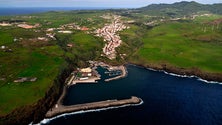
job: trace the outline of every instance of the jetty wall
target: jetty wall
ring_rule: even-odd
[[[127,73],[127,72],[126,68],[122,65],[123,66],[118,66],[118,67],[114,69],[116,70],[121,70],[122,72],[122,74],[118,76],[111,78],[105,79],[106,82],[113,80],[115,80],[126,77]]]
[[[55,116],[58,115],[65,113],[74,112],[84,110],[96,109],[103,108],[118,106],[120,106],[128,104],[139,104],[142,100],[140,98],[133,96],[132,97],[128,99],[116,100],[118,99],[110,100],[103,101],[88,103],[80,104],[68,106],[65,106],[61,105],[57,107],[55,107],[47,112],[45,116],[47,117],[45,118],[50,118]]]

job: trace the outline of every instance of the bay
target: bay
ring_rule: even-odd
[[[45,123],[42,122],[41,124],[57,125],[61,124],[65,125],[78,124],[84,125],[85,124],[118,124],[120,122],[125,124],[167,125],[222,125],[222,86],[219,84],[211,84],[200,81],[196,78],[185,78],[169,75],[162,72],[152,71],[145,68],[131,65],[127,65],[128,76],[121,79],[108,82],[102,81],[107,77],[104,73],[106,69],[98,68],[99,73],[102,74],[102,78],[97,84],[78,84],[69,88],[68,94],[64,100],[64,105],[69,105],[112,99],[117,99],[128,98],[131,96],[135,96],[139,97],[143,100],[143,104],[138,106],[132,106],[113,109],[68,115],[62,115],[61,117],[53,118],[53,120],[49,120]]]

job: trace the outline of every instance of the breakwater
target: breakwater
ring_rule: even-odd
[[[96,67],[100,66],[105,68],[109,71],[121,71],[121,74],[117,76],[106,79],[105,80],[106,82],[110,81],[115,80],[126,77],[127,75],[127,70],[125,66],[124,65],[116,66],[112,66],[103,62],[91,61],[88,62],[94,67]]]
[[[107,82],[113,80],[119,79],[125,77],[127,75],[127,71],[125,67],[122,65],[123,66],[113,67],[115,68],[111,70],[121,70],[122,74],[121,72],[121,75],[118,75],[118,76],[106,79],[104,80]],[[109,69],[108,68],[108,70],[109,70]]]
[[[130,65],[126,65],[127,69],[127,77],[123,79],[111,81],[109,85],[104,81],[100,80],[97,84],[81,84],[70,87],[64,103],[66,106],[71,105],[110,99],[118,99],[127,98],[133,95],[142,98],[144,102],[142,105],[136,107],[132,107],[134,104],[128,107],[120,108],[112,110],[100,111],[100,109],[112,109],[112,107],[73,112],[68,113],[64,113],[55,117],[45,119],[44,124],[51,125],[60,125],[65,123],[70,124],[88,124],[107,123],[115,124],[119,121],[123,121],[127,124],[144,124],[171,125],[175,124],[186,125],[194,125],[198,124],[209,125],[217,125],[221,124],[221,101],[222,87],[220,84],[207,84],[198,80],[195,78],[177,77],[157,71],[152,71],[142,67]],[[101,74],[101,78],[106,78],[105,75],[106,69],[102,68],[98,68],[99,73]],[[122,106],[113,106],[117,108]]]
[[[137,104],[141,103],[142,100],[140,98],[133,96],[132,97],[128,99],[116,100],[118,99],[111,100],[101,101],[88,103],[73,105],[69,106],[57,105],[47,112],[45,116],[47,117],[45,118],[50,118],[55,116],[58,115],[65,113],[74,112],[83,110],[87,110],[103,108],[111,107],[116,106],[120,106],[128,104]]]
[[[117,99],[101,101],[94,102],[81,104],[78,104],[67,106],[64,105],[63,102],[64,99],[67,94],[67,89],[71,86],[76,84],[77,83],[96,83],[100,78],[100,76],[96,70],[97,65],[98,66],[101,66],[106,68],[110,71],[116,71],[118,70],[122,72],[121,75],[116,76],[116,77],[105,79],[106,82],[124,77],[127,75],[127,71],[125,66],[111,66],[107,64],[100,62],[91,62],[93,71],[96,75],[96,77],[93,77],[86,80],[79,80],[75,78],[74,74],[70,74],[72,75],[67,79],[64,87],[63,88],[63,92],[55,105],[47,112],[45,116],[46,118],[50,118],[61,114],[73,112],[84,111],[98,109],[104,108],[115,107],[131,104],[139,104],[143,101],[140,98],[133,96],[131,98],[127,99],[117,100]]]

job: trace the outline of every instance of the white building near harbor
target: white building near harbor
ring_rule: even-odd
[[[89,66],[88,68],[84,68],[80,69],[80,72],[89,73],[93,72],[92,71],[92,70]]]
[[[78,80],[88,80],[90,78],[88,77],[83,77]]]

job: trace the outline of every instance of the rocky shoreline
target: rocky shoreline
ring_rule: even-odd
[[[196,68],[182,68],[174,66],[172,66],[164,64],[159,65],[145,64],[147,65],[137,63],[133,63],[129,62],[128,64],[131,64],[140,66],[145,68],[149,68],[159,71],[166,71],[164,72],[172,73],[183,76],[195,76],[200,78],[204,80],[218,82],[222,82],[222,73],[212,73],[201,71],[200,69]]]
[[[52,106],[56,104],[57,100],[61,95],[65,96],[65,93],[62,94],[62,91],[66,91],[64,87],[63,83],[65,83],[65,80],[70,73],[71,72],[70,68],[69,70],[65,69],[67,70],[63,71],[57,80],[55,80],[53,86],[46,92],[45,96],[34,104],[21,107],[16,109],[9,114],[5,116],[0,116],[0,124],[14,124],[12,125],[21,124],[28,124],[32,122],[37,123],[44,118],[46,113]],[[194,76],[200,77],[202,79],[209,81],[213,81],[222,82],[222,74],[220,73],[210,73],[204,72],[197,68],[189,68],[191,69],[181,68],[164,64],[160,65],[156,65],[146,64],[147,65],[137,63],[133,63],[130,62],[125,64],[131,64],[139,66],[146,68],[150,68],[159,71],[165,71],[169,73],[174,73],[179,75]],[[61,97],[59,102],[62,102]]]

